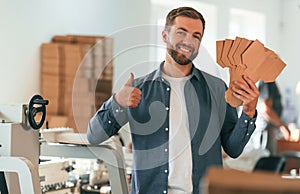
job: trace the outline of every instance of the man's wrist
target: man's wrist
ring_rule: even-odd
[[[118,100],[118,95],[117,97],[118,94],[116,92],[114,95],[113,93],[113,98],[116,103],[120,106],[121,106],[120,102]]]
[[[250,111],[248,112],[244,111],[245,114],[251,118],[253,118],[257,117],[257,111],[255,108],[255,111],[251,111],[250,113]]]

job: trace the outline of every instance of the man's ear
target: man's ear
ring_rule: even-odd
[[[163,30],[162,33],[162,38],[165,43],[167,43],[168,37],[168,35],[166,30]]]

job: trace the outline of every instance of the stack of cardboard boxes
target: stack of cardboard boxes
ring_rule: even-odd
[[[42,82],[41,89],[43,97],[49,101],[47,108],[47,119],[49,128],[64,127],[68,127],[72,128],[77,132],[85,132],[89,121],[101,104],[111,96],[113,81],[113,42],[111,38],[99,36],[89,36],[67,35],[65,36],[57,36],[53,37],[52,42],[42,44],[41,49],[42,75]]]

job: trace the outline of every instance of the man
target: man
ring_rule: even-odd
[[[161,63],[157,70],[143,77],[134,80],[132,73],[126,84],[106,102],[102,106],[91,120],[88,129],[88,141],[93,144],[98,144],[117,133],[121,127],[129,121],[132,138],[132,146],[134,158],[131,187],[131,193],[140,193],[144,194],[153,193],[170,193],[174,194],[187,193],[201,193],[200,181],[209,166],[222,164],[221,145],[226,153],[232,157],[238,157],[255,129],[256,107],[259,93],[255,85],[248,77],[244,77],[247,84],[235,82],[232,88],[235,96],[243,101],[243,113],[238,120],[236,110],[225,102],[224,94],[227,88],[223,81],[199,70],[193,65],[192,60],[196,57],[204,33],[205,21],[202,15],[194,9],[189,7],[181,7],[171,11],[167,16],[165,28],[162,33],[162,37],[167,46],[165,61]]]

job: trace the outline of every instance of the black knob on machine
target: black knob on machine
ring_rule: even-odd
[[[28,120],[31,127],[36,130],[42,127],[46,117],[46,105],[50,104],[48,100],[44,100],[42,96],[38,95],[34,95],[31,99],[28,106],[27,115]],[[36,120],[38,116],[39,118],[40,116],[39,121]]]

